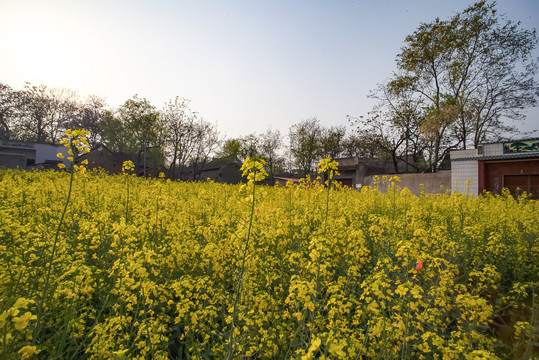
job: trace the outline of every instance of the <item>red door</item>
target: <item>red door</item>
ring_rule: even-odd
[[[507,188],[515,198],[520,195],[524,192],[527,192],[531,198],[539,199],[539,175],[504,175],[503,182],[503,186]]]
[[[525,191],[532,194],[533,198],[539,199],[539,160],[514,160],[494,161],[485,161],[484,166],[484,183],[479,185],[483,185],[483,189],[491,192],[495,194],[500,194],[503,187],[507,187],[515,197]]]

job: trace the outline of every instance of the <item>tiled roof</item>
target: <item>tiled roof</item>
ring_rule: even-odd
[[[534,141],[539,140],[538,138],[534,137],[535,138],[516,139],[511,139],[498,141],[492,142],[484,142],[478,144],[480,145],[501,144],[506,143],[510,143],[515,142]]]
[[[539,152],[524,152],[520,153],[516,153],[499,155],[481,156],[468,157],[458,158],[454,158],[450,161],[459,161],[482,160],[505,160],[512,159],[535,158],[539,158]]]

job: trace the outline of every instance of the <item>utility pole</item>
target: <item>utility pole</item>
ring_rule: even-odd
[[[143,175],[144,173],[144,178],[146,178],[147,159],[146,153],[147,149],[146,136],[146,134],[144,134],[144,150],[143,154],[144,158],[143,162],[144,166],[144,170]]]

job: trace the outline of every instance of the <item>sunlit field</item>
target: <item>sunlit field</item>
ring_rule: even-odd
[[[539,202],[508,196],[426,195],[414,196],[396,182],[379,181],[384,192],[369,187],[358,191],[306,181],[285,187],[176,182],[94,172],[74,172],[69,200],[70,172],[0,171],[0,358],[73,359],[135,358],[140,359],[213,359],[218,358],[289,359],[423,359],[530,358],[538,353]]]

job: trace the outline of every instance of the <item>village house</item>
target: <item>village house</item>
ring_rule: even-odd
[[[104,145],[100,143],[93,148],[89,153],[78,156],[75,160],[76,163],[80,163],[85,160],[88,160],[87,169],[93,169],[100,168],[110,174],[117,174],[122,173],[122,167],[124,162],[128,160],[134,161],[134,157],[121,152],[113,152]],[[146,177],[158,177],[160,173],[168,174],[168,170],[162,166],[157,167],[146,167]],[[135,168],[135,174],[139,176],[144,176],[144,166],[141,165]]]
[[[507,188],[514,197],[525,191],[533,198],[537,199],[539,195],[539,139],[524,140],[480,144],[477,149],[457,150],[451,151],[451,172],[452,190],[477,195],[484,191],[488,191],[494,194],[501,194],[502,188]]]
[[[236,184],[242,181],[241,171],[240,170],[242,163],[237,157],[233,156],[216,158],[207,163],[201,162],[194,163],[183,169],[180,175],[180,179],[186,181],[202,180],[203,181],[210,180],[216,182],[222,182],[232,184]]]
[[[339,175],[334,178],[343,185],[355,188],[360,188],[371,183],[371,178],[376,175],[395,174],[395,167],[393,161],[390,159],[361,158],[356,156],[357,157],[338,158],[334,160],[339,163],[338,168]],[[399,173],[405,172],[407,169],[406,162],[401,160],[397,160],[397,168]]]
[[[124,161],[129,160],[129,158],[119,153],[115,153],[111,151],[103,144],[97,144],[89,153],[78,156],[75,160],[78,164],[86,159],[89,163],[85,166],[89,169],[93,169],[100,168],[104,170],[110,174],[117,174],[122,172],[122,166]]]
[[[9,140],[0,140],[0,168],[11,169],[19,169],[24,170],[57,168],[58,163],[63,163],[66,167],[70,168],[70,163],[67,159],[69,150],[60,144],[43,144]],[[63,160],[57,157],[57,153],[61,153],[65,156]]]

